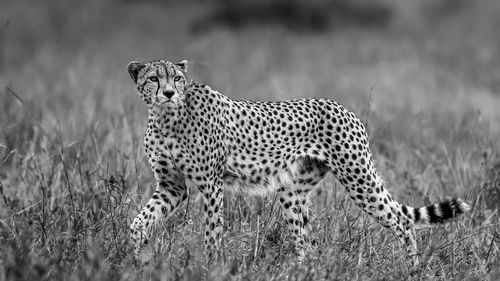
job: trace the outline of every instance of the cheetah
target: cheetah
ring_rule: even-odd
[[[148,243],[152,227],[162,218],[167,217],[187,198],[188,190],[191,186],[197,187],[203,197],[205,244],[209,259],[220,257],[223,222],[223,188],[255,194],[266,192],[277,192],[284,219],[290,232],[298,256],[302,257],[310,242],[309,233],[308,202],[310,193],[329,171],[342,184],[355,204],[385,227],[390,229],[405,247],[409,257],[416,258],[417,248],[415,237],[415,227],[443,223],[469,210],[469,205],[460,199],[450,199],[430,206],[415,208],[401,204],[391,197],[381,177],[374,167],[365,128],[356,115],[335,101],[327,99],[298,99],[286,101],[268,102],[234,100],[205,85],[187,80],[188,61],[174,63],[163,59],[146,63],[134,61],[128,64],[128,71],[140,96],[148,107],[148,122],[144,140],[144,147],[156,181],[156,188],[150,200],[133,221],[130,226],[135,258],[139,257],[142,245]]]

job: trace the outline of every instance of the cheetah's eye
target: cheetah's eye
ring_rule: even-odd
[[[180,81],[182,77],[181,76],[177,76],[174,78],[174,82],[176,82]]]
[[[150,77],[149,76],[149,80],[151,80],[153,82],[158,82],[158,77],[154,76]]]

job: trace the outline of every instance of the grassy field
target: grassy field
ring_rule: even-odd
[[[500,6],[496,1],[436,1],[377,1],[389,6],[390,18],[384,25],[374,27],[338,22],[324,30],[294,29],[276,22],[262,24],[251,22],[232,29],[222,23],[209,24],[208,17],[212,4],[150,1],[24,1],[4,0],[0,12],[0,280],[472,280],[498,280],[500,276],[499,220],[500,190],[500,40],[498,33]],[[312,198],[313,232],[318,244],[300,264],[294,260],[286,229],[273,193],[261,198],[225,193],[224,263],[207,269],[203,247],[201,198],[194,191],[187,206],[159,226],[148,249],[155,258],[146,266],[136,266],[132,259],[127,229],[132,219],[147,201],[154,187],[153,177],[142,149],[142,138],[146,122],[146,109],[134,89],[126,70],[129,60],[191,59],[191,76],[236,99],[275,100],[300,97],[325,97],[337,100],[358,114],[367,126],[377,167],[397,201],[419,207],[449,197],[461,197],[473,205],[471,212],[450,224],[417,232],[421,265],[416,269],[411,268],[393,234],[376,223],[356,207],[333,177],[328,177]]]

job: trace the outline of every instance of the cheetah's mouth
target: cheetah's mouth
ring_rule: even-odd
[[[158,105],[162,105],[168,103],[173,103],[172,99],[164,98],[156,98],[156,102]]]

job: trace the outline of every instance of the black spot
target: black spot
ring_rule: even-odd
[[[402,207],[402,211],[404,215],[408,215],[408,210],[406,206],[404,204]]]

